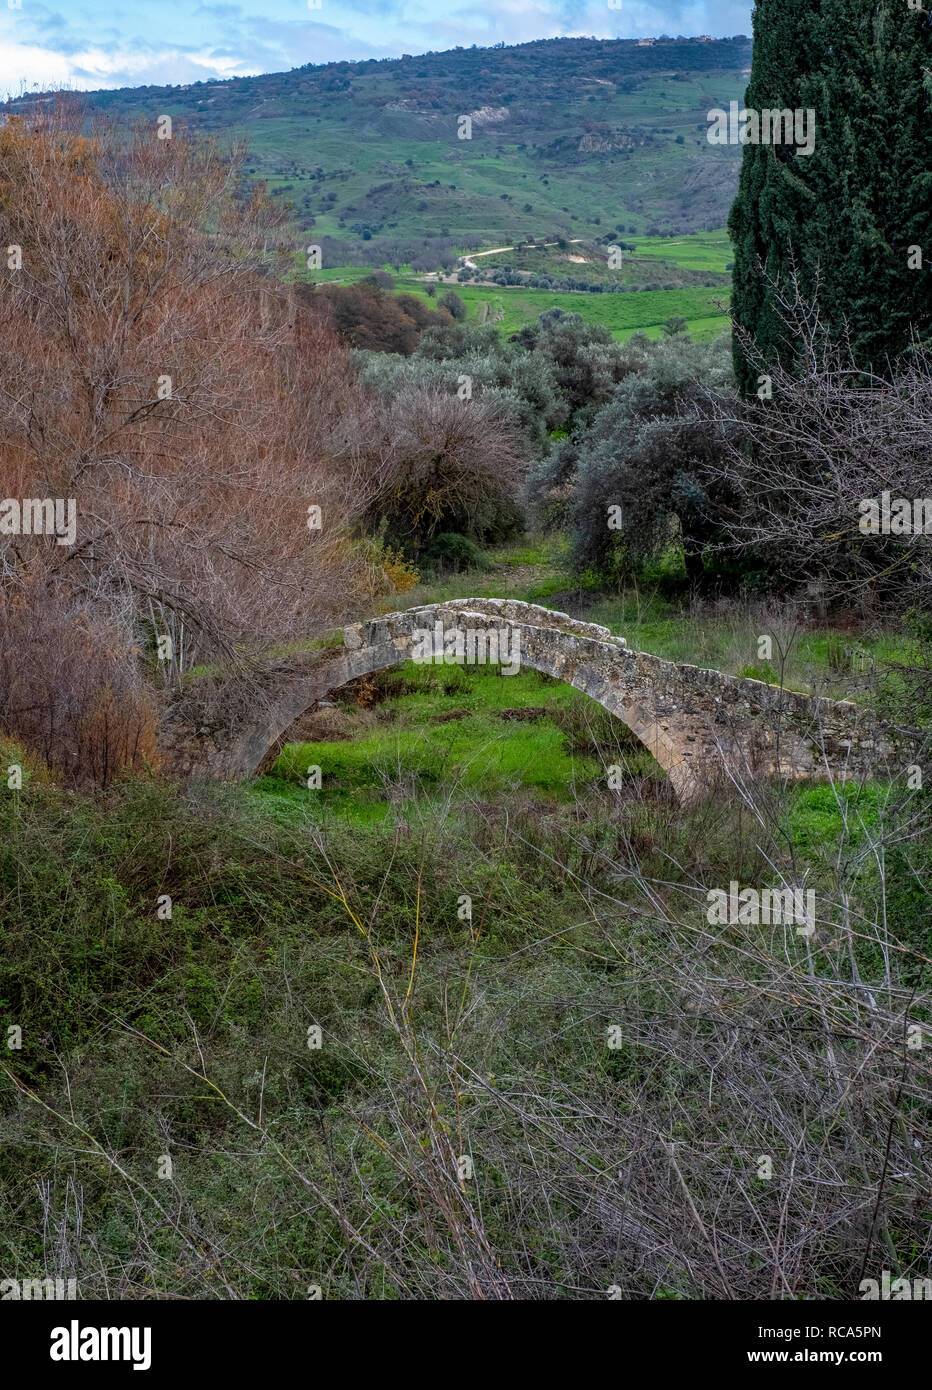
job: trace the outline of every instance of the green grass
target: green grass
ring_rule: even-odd
[[[607,257],[607,243],[589,242],[566,242],[564,250],[555,243],[529,245],[522,242],[510,249],[471,257],[472,263],[486,280],[494,269],[507,268],[524,274],[576,279],[592,284],[611,286],[622,284],[634,290],[651,290],[687,287],[705,281],[713,274],[722,285],[729,283],[723,256],[717,244],[704,250],[668,238],[639,238],[649,250],[645,255],[624,250],[621,267],[609,268]],[[630,246],[633,240],[619,233],[614,240]],[[672,249],[669,257],[662,254],[668,245]]]
[[[645,291],[606,295],[580,292],[554,292],[513,287],[475,287],[467,284],[456,288],[466,305],[469,319],[477,317],[480,305],[487,305],[495,322],[505,336],[516,332],[551,308],[561,308],[564,312],[581,314],[586,321],[607,328],[617,340],[624,340],[639,330],[654,338],[661,336],[663,324],[671,317],[680,316],[686,319],[689,331],[704,339],[713,338],[730,326],[727,314],[715,312],[719,304],[728,304],[728,288],[687,287],[673,290]],[[416,283],[403,287],[415,291]],[[502,319],[494,318],[501,311]]]
[[[513,287],[493,287],[464,284],[452,286],[466,305],[468,321],[476,321],[485,316],[505,337],[513,334],[551,308],[561,308],[564,312],[581,314],[586,321],[607,328],[616,340],[623,341],[639,330],[651,338],[660,338],[666,319],[677,316],[685,317],[690,332],[703,341],[711,340],[731,327],[727,313],[716,312],[721,304],[728,305],[729,287],[685,287],[677,289],[604,294],[581,292],[554,292]],[[353,283],[371,274],[372,270],[346,267],[307,274],[309,280]],[[437,304],[426,293],[423,280],[415,275],[392,273],[396,292],[414,294],[426,304]]]
[[[879,783],[866,784],[846,783],[838,787],[819,785],[800,787],[788,812],[787,825],[794,845],[802,854],[818,856],[836,844],[846,825],[853,844],[862,841],[865,830],[876,825],[885,801],[890,797],[891,790],[888,785]]]
[[[617,340],[624,340],[639,330],[654,338],[661,336],[663,323],[675,315],[686,319],[690,331],[705,339],[715,337],[730,326],[727,314],[714,312],[718,305],[728,301],[728,289],[694,287],[672,290],[635,292],[610,295],[579,292],[554,292],[513,287],[474,287],[467,284],[456,288],[466,305],[469,319],[477,317],[480,305],[487,305],[493,320],[506,337],[552,308],[561,308],[564,312],[581,314],[586,321],[607,328]],[[414,283],[403,288],[417,291]],[[501,311],[502,319],[494,318]]]
[[[689,664],[778,683],[780,674],[780,626],[764,607],[733,606],[725,612],[695,608],[649,587],[632,587],[617,595],[600,592],[597,577],[575,575],[570,568],[567,538],[529,537],[488,551],[492,572],[464,572],[419,585],[394,606],[406,607],[473,596],[512,598],[564,610],[609,628],[635,648],[680,664]],[[793,631],[782,673],[786,688],[857,700],[869,699],[870,676],[888,662],[908,663],[916,657],[912,644],[900,632],[841,633],[829,629]],[[771,634],[775,641],[769,662],[758,658],[758,637]]]
[[[427,666],[412,663],[377,678],[382,700],[377,707],[377,718],[365,711],[347,709],[344,739],[287,745],[278,759],[271,776],[256,784],[259,796],[284,797],[312,815],[334,813],[365,823],[378,821],[413,798],[447,799],[453,791],[488,800],[519,792],[567,804],[604,777],[599,752],[608,747],[626,752],[631,772],[660,771],[621,723],[572,687],[527,669],[508,677],[496,667]],[[321,768],[321,789],[309,789],[304,783],[310,766]],[[514,717],[520,710],[531,710],[530,719]]]
[[[500,563],[512,566],[542,565],[548,563],[552,552],[546,545],[541,542],[519,545],[515,547],[503,547],[496,557]]]
[[[692,270],[720,273],[726,273],[734,257],[734,250],[726,229],[714,232],[697,232],[674,237],[630,237],[625,239],[636,247],[636,256],[653,258]]]
[[[493,567],[490,571],[470,570],[447,574],[428,582],[421,582],[404,595],[392,601],[391,607],[409,608],[425,604],[445,602],[456,598],[483,597],[511,598],[527,602],[538,602],[541,596],[577,586],[568,566],[569,543],[563,536],[522,540],[488,548],[485,552]]]

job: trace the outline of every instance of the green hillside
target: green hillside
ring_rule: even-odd
[[[617,340],[624,340],[638,330],[653,338],[661,336],[663,324],[672,317],[685,317],[691,335],[700,340],[713,339],[730,326],[727,312],[729,289],[688,288],[613,295],[574,293],[556,293],[544,290],[457,285],[456,291],[466,305],[468,321],[495,323],[505,336],[513,334],[551,308],[581,314],[587,322],[606,327]],[[399,292],[419,294],[429,304],[421,283],[413,277],[398,277],[394,286]],[[334,279],[339,280],[341,274],[351,277],[344,271],[335,273]],[[360,277],[367,272],[357,271],[351,278]]]
[[[750,39],[673,39],[650,42],[559,38],[510,47],[460,49],[392,60],[336,63],[226,82],[93,93],[93,106],[118,117],[152,119],[166,112],[201,130],[247,140],[251,153],[249,173],[292,204],[301,230],[351,243],[357,253],[378,253],[369,241],[447,238],[455,250],[511,244],[525,236],[677,235],[723,227],[736,186],[741,149],[708,145],[706,112],[742,96],[750,63]],[[472,139],[457,138],[462,115],[472,119]],[[360,263],[356,256],[344,253],[340,263]]]
[[[670,316],[684,317],[695,336],[709,338],[726,328],[732,251],[724,227],[737,185],[741,148],[709,145],[707,111],[743,96],[750,65],[750,39],[544,40],[511,47],[471,48],[382,61],[341,62],[222,82],[103,91],[81,96],[93,111],[125,124],[170,115],[196,132],[246,144],[245,178],[262,182],[290,214],[300,279],[349,281],[378,266],[392,269],[399,289],[422,293],[433,280],[456,284],[471,318],[498,323],[507,334],[555,305],[606,327],[619,339],[639,329],[655,337]],[[322,269],[305,270],[307,245],[321,247]],[[21,111],[43,97],[28,93],[7,106]],[[623,247],[623,266],[609,266],[609,246]]]

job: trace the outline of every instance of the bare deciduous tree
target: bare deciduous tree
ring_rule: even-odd
[[[817,304],[804,298],[793,276],[771,287],[795,355],[791,366],[772,365],[762,358],[752,341],[742,339],[743,352],[758,372],[759,394],[745,402],[719,393],[710,404],[720,429],[722,456],[709,470],[736,501],[727,525],[732,548],[759,553],[774,572],[795,583],[804,576],[827,598],[864,606],[874,595],[927,604],[932,596],[932,550],[928,533],[867,531],[868,503],[887,493],[894,499],[932,499],[932,357],[927,346],[917,341],[909,354],[875,372],[857,366],[847,341],[829,336]]]
[[[239,153],[229,156],[212,143],[158,138],[156,127],[139,127],[126,139],[107,126],[82,134],[81,111],[66,102],[27,123],[12,118],[0,133],[0,242],[12,248],[0,298],[0,497],[75,499],[75,543],[61,546],[49,535],[0,534],[0,574],[4,604],[31,610],[36,631],[57,632],[65,616],[97,634],[91,644],[126,665],[135,648],[153,658],[152,671],[174,684],[196,664],[220,659],[246,670],[251,654],[273,642],[311,634],[344,610],[360,567],[346,532],[379,483],[359,460],[362,403],[346,358],[325,315],[296,299],[268,273],[279,268],[281,232],[278,215],[260,191],[244,198],[238,183]],[[35,681],[21,668],[26,653],[6,625],[1,710],[8,727],[30,733]]]

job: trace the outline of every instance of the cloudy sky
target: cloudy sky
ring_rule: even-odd
[[[386,57],[476,44],[513,43],[555,36],[635,37],[668,34],[727,36],[750,32],[751,0],[610,0],[574,0],[348,0],[244,0],[240,3],[179,3],[167,0],[0,0],[0,96],[27,89],[66,86],[83,89],[188,82],[290,69],[309,62],[320,63],[347,58]]]

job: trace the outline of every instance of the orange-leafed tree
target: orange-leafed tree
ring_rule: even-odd
[[[370,455],[363,467],[355,441],[372,432],[348,362],[324,310],[297,301],[277,278],[284,234],[279,215],[260,190],[245,195],[239,177],[240,154],[175,132],[161,139],[156,121],[125,134],[105,126],[87,130],[78,104],[64,99],[52,112],[0,128],[0,499],[74,499],[74,543],[27,533],[0,512],[0,726],[43,743],[49,761],[80,772],[88,729],[119,728],[129,766],[141,758],[151,698],[145,683],[174,684],[195,664],[218,661],[246,672],[255,654],[274,643],[309,634],[343,614],[360,565],[346,534],[379,485]],[[96,761],[110,774],[121,758],[97,751]],[[134,704],[134,717],[119,715],[120,702]]]

